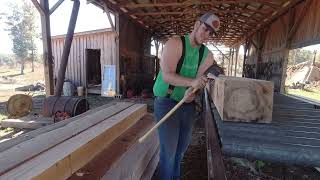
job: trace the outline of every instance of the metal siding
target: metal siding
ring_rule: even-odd
[[[314,109],[314,105],[280,94],[275,94],[274,98],[273,121],[269,124],[243,123],[230,122],[222,121],[216,109],[213,109],[214,117],[217,124],[219,133],[221,140],[223,153],[227,154],[227,155],[271,161],[311,166],[320,166],[320,109]]]

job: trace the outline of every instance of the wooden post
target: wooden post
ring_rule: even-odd
[[[65,77],[65,73],[68,62],[68,59],[72,42],[73,38],[74,31],[77,19],[79,9],[80,5],[80,1],[78,0],[74,0],[73,8],[72,11],[69,23],[69,25],[65,41],[64,46],[63,52],[62,54],[61,61],[59,69],[57,83],[55,91],[55,96],[61,96],[62,88],[63,90],[63,85]]]
[[[232,55],[232,49],[229,49],[229,57],[228,61],[227,74],[229,77],[230,73],[230,66]]]
[[[314,56],[312,64],[314,67],[315,64],[317,52],[317,50],[314,50]]]
[[[239,47],[236,48],[236,52],[235,57],[236,55],[235,60],[235,64],[234,75],[236,78],[237,68],[238,59],[239,51]]]
[[[117,33],[116,42],[116,68],[117,86],[116,93],[119,94],[120,92],[120,61],[119,48],[120,50],[119,41],[120,36],[119,38],[120,31],[119,24],[120,23],[119,19],[119,15],[118,13],[114,13],[115,19],[115,28]],[[127,92],[122,92],[125,93]]]
[[[156,73],[155,76],[156,77],[158,73],[160,68],[160,66],[159,62],[160,64],[159,59],[159,48],[160,44],[159,40],[155,40],[156,55],[155,68]]]
[[[231,58],[230,70],[230,74],[228,75],[232,76],[233,70],[232,72],[233,68],[234,55],[234,51],[235,51],[233,47],[232,51],[231,55],[232,53]]]
[[[40,6],[43,12],[44,13],[40,13],[41,15],[42,36],[43,46],[43,60],[44,66],[45,86],[46,96],[53,95],[54,90],[53,75],[53,59],[52,54],[51,39],[50,24],[49,9],[49,5],[48,0],[40,0]]]

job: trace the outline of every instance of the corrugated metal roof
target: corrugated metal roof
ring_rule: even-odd
[[[235,122],[228,122],[222,121],[216,109],[214,107],[213,112],[217,125],[222,145],[223,153],[228,155],[277,162],[313,166],[320,166],[320,109],[315,109],[315,106],[309,103],[280,94],[275,94],[274,99],[273,121],[269,124],[243,123]]]

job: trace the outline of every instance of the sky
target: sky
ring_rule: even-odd
[[[77,21],[76,25],[75,32],[80,32],[111,27],[108,21],[107,14],[103,12],[103,10],[92,4],[87,4],[85,0],[80,0],[80,7]],[[51,35],[57,35],[66,34],[73,5],[73,1],[69,0],[65,0],[55,12],[50,16],[51,26]],[[12,43],[7,31],[3,30],[7,27],[5,26],[4,19],[0,19],[0,53],[11,54],[12,52]],[[18,2],[22,0],[0,0],[0,13],[6,13],[7,8],[9,2]],[[40,16],[37,10],[37,19],[36,24],[38,28],[39,34],[41,31],[41,27]],[[40,39],[37,44],[39,52],[42,52],[42,45]],[[49,0],[49,7],[51,7],[59,0]]]

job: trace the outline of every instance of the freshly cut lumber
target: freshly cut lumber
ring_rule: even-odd
[[[24,129],[37,129],[54,123],[52,118],[45,118],[42,120],[32,120],[14,119],[6,119],[1,121],[1,127],[8,127]]]
[[[212,83],[211,88],[211,96],[218,111],[220,115],[222,120],[227,121],[249,122],[266,123],[270,123],[272,120],[273,98],[274,85],[273,82],[261,80],[245,78],[235,77],[231,77],[223,76],[216,79],[214,83]]]
[[[136,123],[140,118],[146,114],[147,109],[146,105],[140,104],[135,104],[100,122],[76,134],[69,139],[67,139],[59,144],[39,154],[28,161],[23,163],[11,170],[0,176],[0,179],[65,179],[71,176],[75,172],[91,160],[132,125]],[[76,123],[72,122],[67,125],[69,131],[75,131],[83,125],[92,117],[95,119],[100,119],[105,116],[105,111],[97,112],[88,117],[84,118],[87,121],[83,121]],[[53,135],[51,132],[59,133],[58,129],[62,129],[66,127],[63,127],[41,135],[31,140],[37,139],[39,143],[48,139],[48,134]],[[20,151],[24,153],[24,148],[19,145],[21,149]],[[121,108],[118,106],[114,108]],[[109,110],[114,107],[110,107]]]
[[[16,145],[26,141],[35,137],[39,135],[56,129],[67,125],[67,124],[76,120],[92,114],[99,111],[109,108],[109,107],[117,105],[117,103],[115,102],[111,102],[107,104],[88,111],[79,115],[63,121],[40,128],[27,133],[15,138],[11,139],[9,140],[11,141],[2,142],[0,145],[0,152],[2,152]],[[132,102],[131,106],[133,104]]]
[[[115,162],[112,166],[101,179],[102,180],[121,180],[125,179],[130,180],[139,180],[141,177],[149,162],[152,158],[155,153],[159,148],[159,144],[157,134],[157,132],[153,132],[143,143],[139,143],[138,141],[125,153],[122,156],[119,160]]]
[[[117,105],[108,108],[104,110],[101,110],[87,117],[87,116],[81,118],[73,121],[64,126],[46,133],[41,134],[27,141],[23,142],[4,151],[0,153],[0,175],[21,163],[37,155],[42,152],[47,150],[56,145],[75,136],[85,130],[124,110],[133,105],[130,103],[117,103]]]
[[[158,164],[159,160],[160,156],[159,158],[160,149],[159,148],[153,156],[146,168],[140,179],[141,180],[151,180],[154,174]]]
[[[154,148],[159,148],[159,144],[158,137],[154,134],[148,138],[148,142],[143,143],[141,144],[137,142],[138,138],[142,136],[146,131],[154,125],[154,119],[151,114],[147,114],[140,120],[134,125],[115,140],[110,145],[91,161],[87,165],[80,169],[69,178],[69,180],[93,180],[104,179],[101,177],[105,176],[106,179],[116,179],[120,177],[123,179],[138,179],[144,171],[150,159],[154,153]]]

